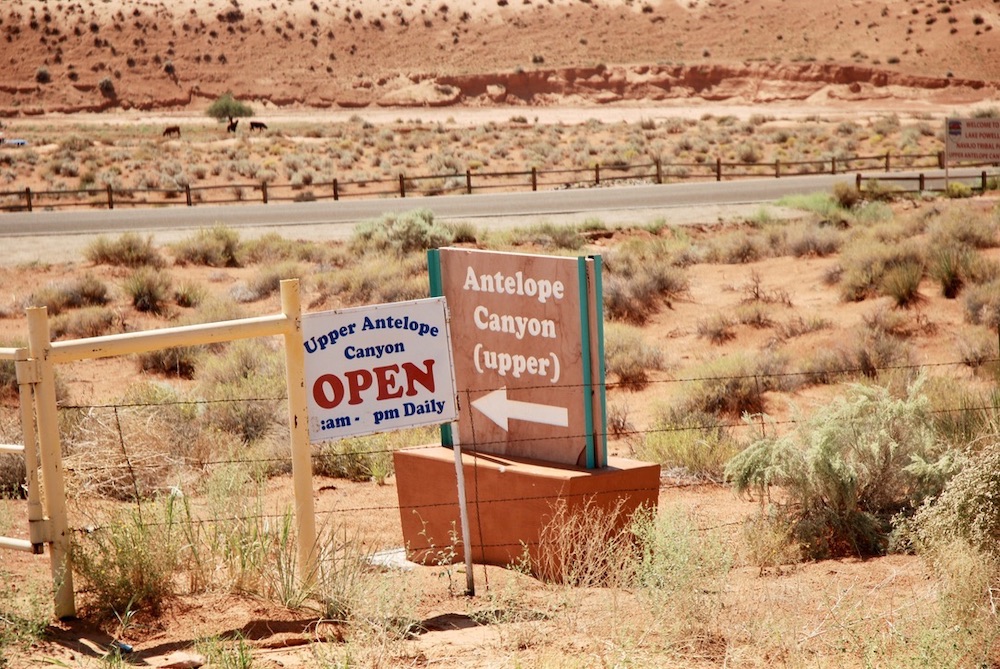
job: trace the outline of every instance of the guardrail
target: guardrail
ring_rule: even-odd
[[[729,162],[718,159],[687,163],[667,163],[660,160],[634,164],[619,163],[581,168],[542,170],[533,167],[524,170],[487,172],[476,170],[441,174],[413,175],[400,174],[396,177],[376,179],[313,181],[309,183],[281,184],[266,182],[200,186],[187,185],[177,188],[115,188],[110,185],[72,190],[33,190],[29,188],[0,192],[0,211],[33,211],[75,207],[112,209],[124,206],[150,207],[184,205],[227,204],[246,202],[295,202],[358,197],[413,197],[504,190],[511,191],[595,187],[627,181],[659,184],[688,179],[716,180],[750,177],[775,177],[808,174],[841,174],[865,168],[889,172],[895,169],[943,168],[943,153],[893,155],[888,153],[881,155],[824,158],[810,161]]]

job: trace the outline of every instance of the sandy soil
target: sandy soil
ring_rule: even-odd
[[[366,117],[386,121],[410,115],[477,124],[523,114],[542,123],[598,117],[633,122],[659,114],[696,117],[723,110],[742,117],[761,111],[798,119],[817,114],[854,119],[883,111],[939,114],[998,104],[1000,5],[990,0],[939,2],[884,1],[740,0],[536,0],[379,3],[374,0],[336,0],[332,3],[240,1],[54,3],[43,0],[11,0],[0,7],[0,110],[10,138],[27,122],[125,124],[203,123],[206,106],[226,90],[254,104],[265,119]],[[426,631],[370,666],[498,667],[515,666],[778,666],[804,658],[844,668],[863,662],[832,645],[842,631],[876,620],[878,630],[895,630],[903,614],[933,607],[935,583],[917,557],[897,556],[882,559],[821,561],[764,574],[744,563],[733,569],[724,590],[731,647],[709,635],[695,648],[671,649],[650,659],[616,632],[620,627],[648,639],[633,593],[563,590],[500,569],[476,567],[482,590],[477,598],[455,597],[448,586],[456,573],[436,566],[416,570],[417,587],[425,593],[418,610]],[[643,336],[668,351],[669,368],[654,379],[663,382],[679,369],[768,346],[768,334],[742,325],[732,341],[716,346],[698,335],[698,323],[711,314],[732,312],[755,274],[766,288],[787,291],[792,304],[786,316],[825,313],[835,326],[796,341],[797,350],[817,349],[851,337],[851,329],[885,302],[844,303],[823,279],[834,260],[778,258],[740,265],[704,264],[691,268],[691,296],[656,314]],[[323,634],[315,618],[252,598],[213,594],[178,598],[160,619],[140,619],[127,636],[136,664],[166,666],[203,636],[242,633],[254,649],[255,667],[315,667],[314,650],[300,645]],[[6,240],[0,263],[0,339],[23,339],[22,301],[39,287],[90,272],[117,287],[124,277],[120,269],[90,265],[78,255],[89,238]],[[320,507],[354,509],[351,522],[369,529],[372,546],[395,549],[401,541],[392,479],[385,485],[316,481]],[[46,641],[11,658],[12,666],[99,666],[114,630],[85,620],[53,624]],[[942,298],[928,281],[920,308],[907,313],[916,360],[929,364],[952,360],[963,328],[961,305]],[[720,486],[691,486],[664,479],[660,505],[691,512],[701,528],[718,528],[735,541],[737,524],[756,508]],[[132,362],[102,361],[66,373],[76,398],[113,398],[136,373]],[[474,625],[469,614],[487,607],[509,587],[549,618],[503,625]],[[643,392],[611,391],[608,401],[623,407],[638,430],[648,425],[657,403],[670,395],[657,382]],[[47,558],[4,553],[4,568],[20,577],[4,587],[22,587],[21,578],[47,579]],[[223,295],[254,269],[191,270],[191,275]],[[769,397],[769,408],[780,414],[793,402],[809,408],[830,400],[829,388]],[[746,211],[710,211],[691,215],[697,234],[709,234],[710,223],[742,221]],[[0,501],[16,536],[24,536],[24,503]],[[121,306],[131,327],[163,326]],[[289,480],[274,479],[268,496],[288,500]],[[781,638],[767,646],[774,655],[755,652],[766,632]],[[263,314],[279,309],[273,297],[252,306]],[[971,385],[979,382],[968,369],[957,367],[956,376]],[[990,210],[997,202],[977,199],[971,206]],[[631,445],[624,439],[612,447],[627,456]],[[614,241],[603,241],[591,250],[605,252]],[[157,244],[169,244],[176,235],[157,236]]]

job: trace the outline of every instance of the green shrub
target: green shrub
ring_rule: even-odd
[[[712,237],[708,242],[705,260],[711,262],[734,264],[748,264],[774,255],[773,247],[768,239],[762,235],[745,230],[738,230]]]
[[[331,250],[316,242],[304,240],[292,240],[273,232],[243,242],[240,248],[240,255],[247,264],[275,263],[285,261],[297,261],[319,263],[326,262],[330,254]]]
[[[183,537],[178,526],[180,519],[175,504],[176,498],[171,496],[161,505],[146,505],[141,512],[133,507],[114,512],[100,523],[97,531],[77,536],[72,549],[73,570],[84,580],[94,606],[110,618],[112,614],[122,618],[137,611],[147,611],[157,616],[166,602],[176,592],[174,581],[181,567]]]
[[[453,244],[475,244],[478,240],[480,233],[476,226],[470,222],[448,222],[445,224],[451,231]]]
[[[426,274],[426,256],[416,253],[402,259],[382,253],[369,253],[342,269],[325,273],[315,278],[316,286],[323,299],[334,298],[348,305],[395,302],[423,298],[429,296],[429,284]]]
[[[261,339],[236,340],[228,346],[223,354],[210,357],[199,373],[199,386],[202,394],[210,403],[204,410],[203,419],[208,426],[234,434],[248,444],[263,440],[281,421],[280,411],[286,393],[283,357]]]
[[[687,411],[669,408],[656,411],[652,424],[636,450],[639,459],[659,463],[667,469],[680,470],[691,476],[714,481],[721,481],[726,462],[739,452],[739,445],[732,432],[728,419],[721,419],[718,415],[697,411]]]
[[[785,243],[788,253],[795,257],[826,257],[839,251],[843,240],[843,233],[834,226],[818,224],[800,224],[789,226]]]
[[[624,324],[608,323],[605,329],[605,357],[606,373],[616,377],[619,384],[626,388],[637,390],[645,387],[648,382],[648,370],[658,370],[663,368],[663,355],[660,349],[647,343],[644,339],[641,330]]]
[[[350,241],[351,250],[359,254],[390,251],[400,256],[413,252],[448,246],[453,240],[453,232],[449,227],[435,222],[433,213],[425,208],[399,214],[384,214],[380,219],[363,222],[355,228]]]
[[[685,413],[701,413],[733,417],[763,413],[765,408],[765,395],[767,391],[783,387],[788,380],[784,373],[787,363],[783,357],[770,353],[754,356],[739,354],[715,360],[691,371],[691,382],[684,385],[686,392],[679,410]]]
[[[152,234],[144,238],[135,233],[127,232],[114,240],[102,235],[87,245],[84,252],[87,259],[96,264],[102,264],[135,268],[145,266],[160,268],[165,266],[165,261],[153,244]]]
[[[220,122],[232,118],[249,117],[254,115],[254,111],[252,107],[235,99],[231,92],[226,92],[214,101],[206,110],[206,114]]]
[[[976,249],[996,248],[1000,243],[1000,217],[985,215],[976,209],[966,205],[953,204],[929,223],[928,228],[932,246],[937,247],[951,246],[968,247]]]
[[[963,461],[964,466],[945,486],[939,497],[921,507],[909,528],[918,547],[926,550],[947,546],[958,539],[996,558],[1000,558],[1000,545],[996,542],[1000,534],[1000,444],[994,443],[973,458]]]
[[[726,314],[720,313],[716,313],[709,317],[698,321],[696,328],[698,336],[707,339],[714,344],[722,344],[735,338],[735,333],[733,330],[734,320]]]
[[[220,225],[208,230],[202,229],[193,237],[182,240],[171,246],[178,264],[183,265],[199,265],[213,267],[238,267],[243,265],[240,259],[241,246],[238,231]]]
[[[124,290],[131,300],[134,307],[139,311],[162,315],[167,311],[167,302],[171,294],[171,280],[169,275],[159,270],[143,267],[132,273],[124,282]]]
[[[901,195],[900,188],[892,184],[886,184],[874,179],[868,181],[866,186],[861,192],[862,198],[867,201],[886,202],[890,202],[896,200]]]
[[[969,185],[958,181],[949,181],[945,190],[945,196],[952,199],[962,199],[972,197],[973,191]]]
[[[767,499],[772,486],[781,486],[788,498],[783,502],[793,522],[796,539],[810,557],[879,555],[886,550],[894,516],[913,512],[924,500],[938,493],[954,469],[954,457],[937,445],[926,398],[922,393],[922,379],[909,386],[905,397],[895,398],[884,387],[852,385],[846,394],[798,423],[792,432],[779,436],[775,431],[759,437],[726,465],[725,475],[739,495],[752,491]]]

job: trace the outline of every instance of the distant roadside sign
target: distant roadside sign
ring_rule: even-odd
[[[303,315],[302,322],[310,438],[312,443],[424,425],[433,425],[454,421],[458,414],[447,312],[443,297],[424,300],[369,306]]]
[[[946,162],[1000,162],[1000,118],[948,118],[946,122],[945,144]]]

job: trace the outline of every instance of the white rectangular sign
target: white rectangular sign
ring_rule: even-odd
[[[424,425],[439,424],[455,420],[458,415],[449,329],[444,297],[370,306],[303,315],[303,328],[310,439],[312,443]]]
[[[958,162],[1000,162],[1000,118],[948,118],[946,122],[946,159],[949,163]]]

